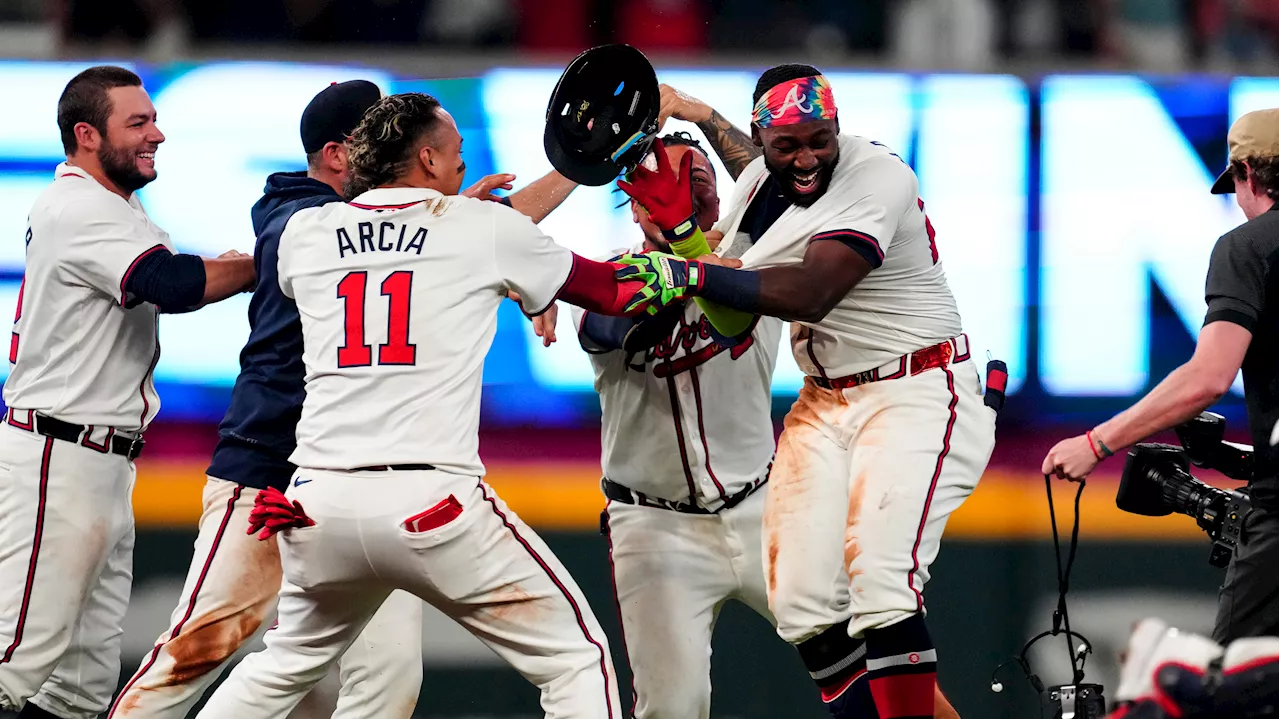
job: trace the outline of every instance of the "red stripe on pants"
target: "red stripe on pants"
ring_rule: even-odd
[[[522,546],[552,581],[568,601],[574,612],[578,624],[588,642],[595,646],[600,654],[600,667],[603,675],[605,700],[608,718],[614,716],[609,695],[607,655],[602,645],[590,635],[580,608],[570,593],[551,569],[534,549],[527,542],[503,513],[481,483],[479,487],[484,498],[491,506],[494,512]]]
[[[188,599],[188,607],[184,616],[175,626],[166,642],[155,646],[148,660],[129,681],[113,703],[108,714],[108,719],[114,716],[120,702],[141,676],[151,669],[163,647],[179,635],[183,626],[194,613],[194,607],[233,513],[235,504],[240,497],[244,488],[243,485],[237,485],[228,501],[224,515],[199,577]]]
[[[0,659],[0,665],[9,662],[14,652],[20,644],[29,607],[37,568],[43,530],[51,454],[54,438],[46,437],[41,462],[37,512],[33,543],[15,635],[13,640]]]
[[[958,403],[958,396],[955,390],[953,373],[949,367],[943,366],[947,381],[947,386],[951,395],[951,399],[948,407],[950,414],[943,438],[943,445],[938,457],[927,495],[912,552],[913,567],[908,576],[908,586],[915,593],[917,600],[917,611],[921,611],[924,605],[922,592],[914,587],[914,575],[919,569],[918,551],[926,525],[933,496],[942,471],[944,461],[949,452],[952,432],[957,419],[956,407]]]

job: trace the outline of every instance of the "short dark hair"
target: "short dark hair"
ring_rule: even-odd
[[[753,106],[770,89],[781,83],[800,78],[817,76],[822,74],[820,70],[810,65],[804,64],[782,64],[766,70],[760,77],[756,85],[752,98]]]
[[[438,100],[424,93],[404,93],[386,96],[368,110],[347,141],[349,173],[345,193],[349,199],[369,189],[389,183],[402,175],[424,137],[436,130],[441,121],[437,111],[441,106]]]
[[[57,110],[57,120],[65,153],[71,156],[78,148],[74,127],[81,122],[90,124],[104,136],[107,132],[107,124],[112,108],[108,93],[112,89],[120,87],[140,87],[143,83],[138,75],[127,69],[115,66],[95,66],[82,71],[69,81],[59,99]]]
[[[694,148],[710,160],[710,155],[700,142],[689,133],[685,131],[675,131],[659,138],[665,146],[686,146]]]
[[[1272,200],[1276,200],[1278,196],[1278,183],[1280,183],[1280,159],[1275,156],[1267,157],[1255,156],[1231,161],[1230,166],[1233,177],[1243,182],[1248,176],[1248,170],[1252,169],[1256,182]]]

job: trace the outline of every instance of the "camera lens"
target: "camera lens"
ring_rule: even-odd
[[[1163,503],[1174,511],[1185,514],[1195,519],[1201,528],[1212,532],[1218,526],[1222,507],[1226,504],[1227,493],[1201,482],[1179,467],[1170,465],[1158,468],[1154,467],[1149,470],[1149,478],[1160,486]]]

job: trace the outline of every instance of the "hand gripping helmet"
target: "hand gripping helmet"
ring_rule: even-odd
[[[647,155],[658,130],[659,92],[655,71],[645,56],[635,48],[621,43],[591,48],[574,59],[565,70],[552,94],[547,110],[544,134],[544,149],[553,167],[564,176],[582,185],[595,186],[605,185],[632,168]]]

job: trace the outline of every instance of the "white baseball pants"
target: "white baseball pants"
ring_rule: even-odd
[[[607,525],[615,592],[623,626],[626,652],[634,676],[635,719],[708,719],[711,706],[711,639],[718,612],[727,599],[738,599],[772,622],[768,607],[761,556],[761,524],[768,484],[734,507],[713,515],[692,515],[659,508],[611,502],[607,505]]]
[[[859,637],[867,629],[889,626],[925,609],[923,591],[948,518],[976,487],[994,447],[995,412],[984,404],[976,363],[969,360],[895,379],[873,382],[842,390],[821,389],[808,378],[783,424],[764,518],[766,583],[781,637],[795,645],[850,617],[850,636]]]
[[[203,491],[203,508],[191,566],[169,626],[115,701],[108,716],[114,719],[184,719],[235,653],[250,639],[275,607],[282,580],[278,543],[274,540],[261,541],[245,532],[258,490],[210,476]],[[421,687],[422,608],[420,599],[405,592],[393,592],[337,664],[342,685],[335,707],[325,707],[337,719],[407,719],[412,715]]]
[[[354,639],[394,589],[407,589],[460,623],[541,689],[541,705],[549,719],[618,719],[622,716],[607,641],[582,593],[544,543],[480,479],[433,471],[378,471],[334,472],[302,469],[286,494],[301,503],[316,526],[290,529],[279,534],[284,582],[280,592],[278,626],[265,634],[266,650],[249,656],[235,668],[198,716],[204,719],[284,718]]]
[[[124,456],[107,453],[91,446],[46,437],[6,423],[0,431],[0,709],[19,709],[29,701],[45,710],[70,719],[90,719],[105,711],[118,681],[121,628],[131,590],[134,523],[131,498],[135,475],[133,463]],[[105,427],[88,441],[106,445]],[[17,422],[30,416],[29,412],[14,412]]]

